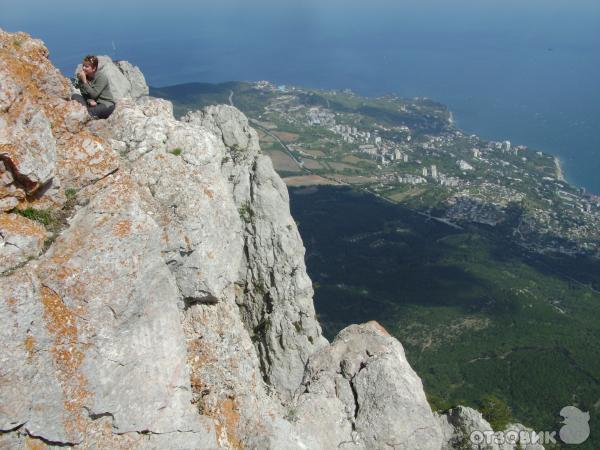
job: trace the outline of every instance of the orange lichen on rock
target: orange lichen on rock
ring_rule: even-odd
[[[107,141],[84,130],[76,134],[66,134],[58,140],[57,153],[57,172],[61,174],[61,179],[63,183],[71,187],[81,188],[101,178],[118,169],[119,165],[119,156],[111,147]]]
[[[128,236],[131,234],[131,230],[132,224],[130,220],[121,220],[114,225],[112,229],[114,235],[118,237],[123,238]]]
[[[25,340],[24,345],[27,352],[28,353],[28,357],[31,358],[33,357],[36,341],[34,337],[30,335],[28,335]]]
[[[42,240],[46,238],[47,232],[42,224],[17,214],[0,214],[0,230],[6,233],[35,237]]]
[[[55,349],[56,353],[60,352],[55,348],[64,346],[71,349],[78,343],[77,339],[78,333],[76,316],[73,313],[64,303],[58,294],[49,288],[44,286],[41,291],[41,297],[44,307],[45,315],[44,319],[48,330],[54,337]],[[69,357],[65,356],[59,359],[67,363],[66,368],[70,370],[78,369],[81,357],[74,355]]]
[[[26,448],[29,450],[43,450],[49,447],[42,441],[28,436],[26,436],[25,441]]]
[[[32,157],[37,158],[35,151],[40,152],[40,158],[44,156],[45,146],[33,151],[27,146],[24,140],[28,130],[23,131],[23,124],[27,124],[33,115],[42,114],[44,118],[39,120],[43,129],[43,122],[47,123],[48,129],[43,136],[56,144],[55,172],[49,172],[59,174],[62,181],[80,180],[80,184],[58,183],[67,187],[80,187],[102,177],[118,166],[117,157],[110,150],[110,145],[104,140],[90,134],[84,135],[83,127],[89,120],[88,114],[84,107],[70,100],[71,92],[69,81],[55,68],[48,58],[48,51],[42,42],[31,38],[27,33],[7,33],[0,30],[0,69],[6,82],[0,89],[5,99],[3,106],[2,119],[9,131],[5,140],[0,146],[0,151],[9,171],[17,178],[20,187],[24,188],[28,195],[32,195],[48,182],[47,172],[42,180],[30,175],[23,176],[20,171],[23,161],[23,153],[34,152]],[[78,140],[84,144],[70,148],[69,140]],[[64,197],[59,195],[60,203],[64,203]],[[19,199],[22,205],[24,199]],[[39,202],[39,197],[33,200]]]
[[[4,61],[12,76],[20,83],[30,96],[42,99],[47,97],[48,92],[44,92],[45,82],[49,76],[54,78],[53,81],[60,85],[53,87],[59,90],[54,94],[61,94],[65,98],[69,96],[70,89],[67,81],[52,64],[48,58],[48,50],[41,41],[30,37],[26,32],[12,33],[0,32],[0,58]]]
[[[191,369],[191,383],[193,391],[196,396],[202,396],[202,391],[204,387],[200,373],[203,367],[207,364],[216,361],[216,357],[212,351],[207,346],[203,345],[202,340],[199,338],[188,340],[187,345],[188,363]]]
[[[221,441],[219,445],[224,445],[229,444],[230,447],[234,449],[243,449],[243,445],[237,436],[237,430],[240,419],[240,416],[237,405],[234,398],[228,398],[219,404],[214,412],[214,415],[208,414],[215,419],[217,437],[221,440],[224,434],[227,439],[227,443]]]
[[[106,187],[108,187],[95,206],[97,211],[101,211],[105,213],[118,213],[121,211],[123,203],[133,200],[134,202],[133,196],[136,191],[136,186],[134,181],[127,175],[117,174]]]
[[[18,302],[16,298],[12,297],[9,297],[6,301],[8,307],[12,310],[14,309]]]
[[[202,377],[202,372],[206,365],[217,362],[217,358],[212,349],[203,342],[202,338],[197,338],[187,341],[188,364],[191,370],[191,384],[195,399],[199,404],[200,412],[205,415],[215,420],[215,425],[217,437],[221,446],[229,448],[240,449],[244,447],[237,436],[240,419],[239,409],[234,397],[230,396],[224,400],[212,405],[204,404],[201,399],[207,392],[204,391],[209,383],[204,383]]]
[[[75,435],[85,433],[87,419],[81,415],[83,407],[92,395],[86,388],[87,382],[86,378],[79,370],[84,359],[85,355],[82,350],[82,346],[78,341],[77,315],[65,304],[58,294],[44,285],[41,290],[41,299],[44,306],[44,318],[47,330],[55,338],[51,350],[59,382],[63,391],[64,398],[63,402],[65,410],[70,414],[65,419],[65,430],[69,433]]]
[[[25,199],[25,194],[24,190],[23,190],[12,183],[8,184],[4,184],[0,183],[0,212],[6,212],[11,210],[15,207],[21,202]],[[0,177],[3,175],[0,173]]]

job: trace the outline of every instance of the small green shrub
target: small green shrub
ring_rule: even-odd
[[[509,423],[511,422],[512,416],[510,408],[505,401],[493,394],[490,394],[483,397],[481,401],[481,412],[483,416],[490,424],[495,431],[504,430]]]
[[[447,410],[451,408],[450,403],[446,400],[439,396],[431,393],[426,393],[426,398],[430,406],[433,411],[442,412]]]
[[[27,218],[41,223],[45,226],[48,227],[55,224],[57,221],[56,215],[54,211],[50,209],[37,209],[29,207],[25,209],[16,209],[12,211]]]
[[[301,333],[303,330],[302,324],[301,321],[294,321],[293,324],[297,333]]]
[[[241,219],[243,222],[248,223],[250,222],[253,216],[253,212],[251,207],[250,202],[247,201],[240,206],[238,211]]]
[[[182,149],[178,147],[171,150],[169,150],[169,154],[170,153],[176,156],[180,156],[182,153]]]
[[[263,341],[268,334],[272,326],[271,321],[269,317],[265,317],[254,327],[253,332],[251,339],[254,342],[259,342]]]
[[[76,197],[78,190],[74,188],[69,188],[65,190],[65,195],[67,199],[68,200],[72,200]]]
[[[296,422],[298,419],[298,410],[296,406],[290,406],[286,415],[285,414],[285,419],[286,419],[291,422]]]

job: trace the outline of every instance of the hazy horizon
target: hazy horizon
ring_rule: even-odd
[[[86,53],[107,54],[118,59],[126,59],[141,68],[151,86],[162,86],[187,82],[213,82],[266,79],[275,82],[322,88],[349,88],[367,96],[394,92],[404,96],[426,96],[447,104],[454,113],[459,127],[491,139],[508,139],[560,155],[569,180],[600,194],[600,133],[596,130],[600,115],[600,2],[580,1],[477,2],[464,0],[450,3],[439,0],[398,2],[379,0],[368,2],[317,1],[291,2],[225,0],[219,4],[178,0],[165,3],[103,1],[102,6],[62,1],[48,3],[25,1],[16,5],[0,0],[0,27],[8,31],[25,31],[45,41],[50,51],[51,60],[68,76]]]

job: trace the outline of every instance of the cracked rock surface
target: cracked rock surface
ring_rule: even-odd
[[[515,450],[519,449],[528,450],[545,450],[541,444],[533,443],[525,437],[524,441],[510,443],[505,441],[500,443],[494,441],[490,438],[490,443],[478,443],[476,439],[472,443],[471,434],[475,432],[480,436],[486,434],[491,435],[494,431],[491,426],[483,417],[481,413],[471,408],[463,406],[458,406],[437,417],[440,424],[444,437],[443,442],[443,450],[451,450],[457,448],[467,448],[475,450],[485,449],[488,450]],[[528,428],[520,424],[509,424],[503,431],[506,433],[512,433],[517,437],[516,441],[519,441],[519,433],[525,432],[529,437],[534,430]]]
[[[353,325],[341,331],[332,344],[311,357],[302,386],[296,400],[294,414],[298,424],[305,429],[313,430],[313,434],[322,438],[322,448],[333,448],[342,443],[342,448],[360,449],[383,448],[406,449],[440,449],[442,442],[441,430],[426,400],[421,381],[406,360],[401,344],[393,338],[375,321],[360,325]]]

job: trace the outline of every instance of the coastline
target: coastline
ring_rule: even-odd
[[[510,135],[510,130],[505,130],[501,133],[501,137],[490,136],[486,133],[469,126],[468,120],[456,114],[450,103],[434,99],[432,100],[444,106],[448,112],[448,124],[467,134],[475,134],[480,138],[486,140],[510,139],[512,141],[520,141],[516,138]],[[527,144],[528,148],[542,148],[542,152],[553,158],[555,167],[555,178],[560,181],[564,182],[577,189],[583,186],[582,181],[576,182],[570,174],[565,174],[565,170],[561,161],[561,156],[549,150],[545,149],[543,145]],[[241,81],[211,82],[198,82],[169,84],[162,86],[150,86],[150,89],[160,89],[199,83],[210,85],[221,85],[229,83],[248,83],[253,84],[258,82],[254,80],[245,80]],[[312,184],[310,179],[296,179],[293,177],[285,182],[291,185],[299,185]],[[310,89],[319,90],[323,88],[314,88],[303,85],[296,85],[292,83],[285,85],[289,88]],[[255,120],[251,119],[252,125],[261,128],[260,123]],[[233,105],[234,102],[231,94],[228,98],[228,103]],[[365,94],[357,94],[369,98],[376,98],[378,97]],[[596,190],[585,187],[587,191],[595,193]],[[319,180],[313,184],[327,184]],[[393,93],[394,96],[403,97],[398,93]],[[416,98],[414,97],[405,97],[408,98]]]
[[[566,182],[559,157],[558,156],[554,156],[554,161],[556,169],[556,178],[561,181]]]

